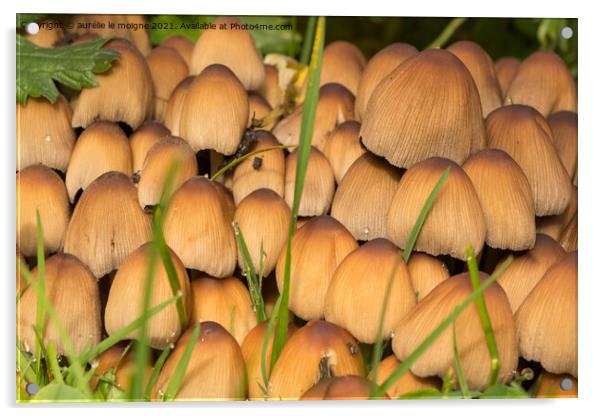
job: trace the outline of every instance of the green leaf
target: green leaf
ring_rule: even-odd
[[[85,395],[75,388],[65,384],[51,383],[41,388],[38,392],[32,399],[32,401],[49,402],[65,401],[72,402],[79,402],[90,401]]]
[[[402,400],[406,400],[411,399],[411,400],[422,399],[427,399],[440,398],[442,393],[438,390],[434,388],[429,388],[427,389],[422,389],[407,393],[402,395],[398,399]]]
[[[478,398],[485,399],[515,398],[530,398],[530,395],[523,389],[519,386],[514,385],[510,385],[494,384],[486,389]]]
[[[165,362],[171,351],[171,347],[168,347],[163,350],[155,363],[153,367],[152,372],[147,384],[145,391],[145,398],[148,402],[151,397],[152,389],[157,380],[161,370]]]
[[[180,388],[182,383],[197,340],[201,329],[201,324],[199,321],[196,325],[192,335],[186,346],[184,353],[171,377],[170,381],[165,392],[164,399],[166,401],[173,401],[175,398]]]
[[[323,16],[318,18],[308,75],[306,94],[303,109],[299,144],[297,148],[297,161],[291,219],[288,234],[282,294],[282,301],[278,309],[273,312],[279,315],[273,345],[271,360],[271,368],[280,355],[285,343],[288,329],[288,314],[290,283],[292,237],[296,229],[297,217],[301,200],[310,152],[319,94],[319,86],[325,35],[326,20]]]
[[[59,95],[55,81],[75,90],[80,90],[85,87],[93,87],[98,85],[94,74],[106,72],[111,66],[111,62],[118,58],[119,54],[115,50],[102,48],[108,39],[100,38],[91,42],[59,48],[43,48],[36,45],[17,34],[16,48],[17,52],[17,101],[25,106],[28,97],[44,97],[54,104]]]
[[[466,399],[470,399],[471,397],[467,383],[464,374],[459,354],[457,344],[457,336],[455,322],[454,320],[453,327],[453,343],[454,357],[454,361],[456,372],[462,395],[462,397]]]
[[[36,322],[34,331],[37,336],[38,343],[38,347],[36,350],[36,374],[41,375],[42,353],[44,349],[43,339],[45,331],[46,311],[43,297],[37,296],[36,315]],[[39,290],[45,293],[45,259],[44,246],[43,229],[40,214],[38,209],[36,209],[37,257],[37,264],[38,272],[37,274]],[[42,380],[38,378],[38,383],[41,384]]]

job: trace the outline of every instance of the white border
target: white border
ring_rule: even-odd
[[[365,2],[335,1],[326,2],[246,0],[201,2],[167,1],[104,0],[95,2],[41,1],[18,2],[6,0],[2,11],[3,55],[2,75],[3,95],[1,116],[3,129],[2,146],[2,210],[0,230],[4,231],[1,250],[4,303],[2,309],[4,334],[1,344],[0,380],[1,404],[7,408],[9,414],[45,415],[104,414],[108,411],[117,415],[142,410],[145,415],[162,415],[174,408],[182,415],[243,413],[247,415],[328,413],[343,411],[345,415],[362,414],[371,411],[382,413],[416,412],[421,414],[504,415],[521,413],[555,415],[599,413],[602,375],[601,356],[601,276],[599,271],[600,223],[600,172],[602,131],[600,74],[602,67],[600,60],[601,21],[590,1],[545,1],[505,0],[497,2],[480,2],[464,0],[446,1],[398,2],[379,0]],[[15,123],[14,119],[15,67],[14,25],[16,12],[25,13],[110,13],[175,14],[338,15],[410,16],[577,17],[579,42],[579,98],[580,132],[579,167],[580,225],[579,355],[580,361],[579,400],[470,401],[375,403],[370,402],[281,404],[242,403],[237,404],[223,403],[160,405],[61,405],[16,407],[14,401],[14,331],[14,295],[7,287],[13,278],[15,221],[14,187]]]

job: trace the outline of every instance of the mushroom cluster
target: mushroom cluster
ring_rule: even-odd
[[[539,363],[548,390],[577,377],[577,88],[564,62],[552,52],[536,52],[522,61],[506,57],[494,62],[479,44],[463,40],[443,49],[419,50],[405,43],[390,44],[369,59],[352,43],[337,40],[325,46],[315,122],[297,225],[290,246],[290,270],[286,262],[306,83],[293,58],[260,55],[251,35],[235,17],[219,17],[215,23],[229,30],[206,29],[195,43],[177,35],[152,48],[144,32],[52,33],[57,39],[38,38],[48,48],[56,42],[82,42],[100,36],[113,38],[103,46],[120,52],[110,71],[97,76],[98,86],[75,93],[66,90],[53,104],[42,98],[30,98],[26,105],[17,104],[17,260],[29,265],[36,276],[36,213],[43,223],[46,292],[78,352],[121,330],[142,315],[148,270],[155,270],[148,308],[158,306],[173,296],[165,260],[153,255],[153,210],[164,196],[167,202],[162,229],[183,299],[186,328],[175,303],[148,319],[147,342],[156,351],[173,348],[157,378],[151,398],[160,399],[185,352],[191,354],[176,400],[363,399],[370,397],[370,381],[383,382],[474,289],[464,264],[467,247],[473,246],[483,281],[511,254],[515,262],[483,293],[499,355],[499,383],[511,382],[520,366]],[[455,348],[471,391],[488,387],[491,359],[477,306],[471,304],[417,361],[386,393],[392,399],[419,389],[437,389],[455,366]],[[263,298],[269,318],[290,271],[289,328],[287,340],[264,385],[262,355],[270,362],[273,334],[265,344],[268,325],[258,319],[246,277],[247,267],[236,233],[243,235],[254,270],[262,270]],[[37,294],[17,272],[19,341],[28,352],[39,348],[35,332]],[[117,384],[127,390],[134,358],[119,344],[99,356],[98,374],[117,365]],[[406,263],[400,258],[425,203],[444,171],[449,173],[434,201]],[[377,372],[367,370],[364,345],[391,340]],[[66,354],[56,327],[49,323],[41,337]],[[215,178],[214,174],[242,155],[263,150]],[[191,351],[185,351],[198,321],[201,331]],[[169,194],[161,195],[168,176],[173,181]],[[389,300],[379,332],[384,299]],[[111,16],[128,22],[136,16]],[[298,84],[297,95],[286,91]],[[136,340],[137,330],[125,337]]]

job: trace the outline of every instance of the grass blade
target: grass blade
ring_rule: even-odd
[[[314,39],[308,77],[305,101],[303,107],[299,145],[297,149],[298,154],[294,193],[291,218],[289,229],[285,262],[282,296],[282,301],[278,309],[274,311],[278,316],[276,331],[274,338],[271,360],[271,367],[276,362],[286,341],[288,326],[288,313],[290,282],[292,236],[296,228],[297,219],[305,178],[310,151],[319,94],[319,86],[326,24],[325,17],[321,16],[317,20],[317,26]]]
[[[490,386],[497,383],[500,367],[498,350],[489,315],[483,294],[481,294],[475,301],[481,322],[485,335],[487,347],[491,358]],[[470,245],[466,251],[469,274],[474,291],[477,290],[481,284],[480,281],[479,272],[473,248]]]
[[[152,372],[145,389],[145,400],[149,401],[152,393],[152,389],[157,380],[161,370],[165,362],[171,351],[172,348],[168,347],[163,350],[155,363],[153,367]]]
[[[410,355],[399,365],[381,385],[378,389],[375,395],[378,398],[382,397],[386,392],[416,361],[457,318],[464,309],[477,299],[488,287],[492,285],[507,268],[513,260],[513,256],[509,256],[496,271],[468,296],[463,302],[456,306],[450,315],[440,323]]]
[[[255,312],[258,323],[264,322],[267,318],[264,302],[261,292],[261,280],[263,276],[257,274],[254,267],[250,254],[243,235],[236,221],[232,224],[239,251],[243,259],[245,271],[244,274],[248,283],[249,290],[252,302],[253,308]]]
[[[269,381],[269,377],[266,364],[267,358],[267,350],[270,339],[274,330],[274,326],[277,315],[276,313],[272,313],[266,329],[261,352],[261,363],[260,361],[262,377],[266,391],[268,387]],[[281,304],[282,298],[282,294],[277,297],[274,307],[274,311],[278,310]],[[270,374],[272,369],[273,365],[272,359],[270,362]],[[273,350],[272,355],[273,357]]]
[[[389,276],[379,320],[377,332],[377,340],[372,351],[371,368],[374,375],[371,381],[371,398],[375,395],[377,387],[376,381],[377,379],[380,361],[382,357],[382,334],[385,316],[389,301],[391,288],[395,274],[400,266],[402,261],[408,262],[411,253],[425,220],[429,213],[436,198],[447,178],[450,170],[449,166],[443,173],[431,192],[424,205],[416,221],[406,244],[406,249],[403,253],[399,252]]]
[[[42,353],[44,349],[43,338],[45,331],[45,325],[46,317],[45,304],[42,298],[38,295],[36,309],[36,322],[35,331],[38,335],[39,346],[36,350],[36,374],[41,377]],[[39,211],[40,210],[36,209],[36,222],[37,244],[37,267],[38,271],[37,275],[38,283],[41,291],[45,294],[45,256],[44,249],[43,228]],[[43,382],[40,378],[37,383],[42,386]]]
[[[201,327],[200,321],[196,326],[191,337],[186,346],[184,353],[175,370],[167,387],[164,397],[164,401],[173,401],[180,388],[193,351],[194,347],[199,335]]]
[[[55,343],[51,340],[48,344],[47,351],[45,358],[50,367],[50,369],[54,379],[57,383],[64,384],[64,382],[60,368],[57,359],[57,355]]]
[[[426,49],[431,48],[439,48],[446,44],[456,31],[468,18],[453,18],[448,24],[437,38],[428,45]]]
[[[312,47],[312,41],[314,38],[314,33],[316,28],[317,16],[309,16],[308,21],[301,53],[300,56],[300,63],[304,65],[308,65],[311,51]]]
[[[470,399],[471,397],[467,383],[464,375],[462,366],[458,350],[457,343],[457,337],[455,321],[454,320],[453,327],[453,338],[454,360],[456,374],[460,387],[463,399]]]
[[[210,181],[214,181],[218,179],[223,174],[244,161],[249,158],[262,153],[273,150],[281,150],[290,148],[295,146],[287,145],[280,145],[276,146],[272,146],[259,149],[245,154],[231,161],[211,176]]]
[[[449,174],[451,167],[448,167],[443,173],[427,199],[409,236],[403,255],[403,260],[407,263],[426,218],[438,194]]]

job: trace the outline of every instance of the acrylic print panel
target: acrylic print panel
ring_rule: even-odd
[[[17,15],[17,237],[17,401],[169,401],[577,397],[577,23],[576,19],[109,15]]]

